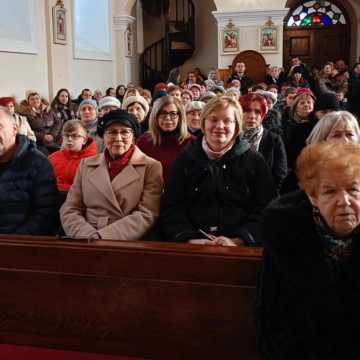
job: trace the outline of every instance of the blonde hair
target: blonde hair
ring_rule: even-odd
[[[234,113],[235,121],[235,137],[241,134],[242,130],[242,125],[243,111],[241,105],[237,101],[232,98],[228,96],[222,96],[216,97],[211,99],[205,106],[202,112],[200,120],[201,124],[201,129],[205,135],[205,121],[208,116],[219,109],[225,109],[229,107],[229,106],[233,109]]]
[[[297,160],[296,173],[299,180],[299,185],[307,194],[316,195],[316,194],[320,181],[323,177],[323,171],[326,170],[332,173],[346,173],[356,178],[360,181],[360,144],[338,142],[334,141],[323,141],[321,142],[312,144],[305,147],[302,151]]]
[[[307,144],[311,144],[326,140],[333,129],[337,127],[341,122],[344,122],[351,126],[357,135],[358,139],[360,139],[360,128],[356,119],[350,112],[346,111],[336,111],[327,114],[320,119],[314,127],[306,141]]]
[[[179,114],[178,123],[177,127],[179,130],[179,134],[178,141],[180,144],[184,141],[191,136],[188,131],[187,127],[186,116],[184,108],[180,100],[172,96],[163,96],[155,101],[150,115],[149,122],[149,131],[152,137],[153,144],[159,146],[161,143],[161,130],[159,125],[158,118],[160,111],[165,107],[169,105],[175,105]]]

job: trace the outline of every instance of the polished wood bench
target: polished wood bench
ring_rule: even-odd
[[[27,237],[0,235],[0,343],[92,353],[128,356],[150,359],[261,359],[256,350],[254,316],[254,304],[256,277],[261,257],[261,249],[240,247],[218,247],[150,242],[107,241],[103,240],[90,243],[86,241],[65,241],[47,237]]]

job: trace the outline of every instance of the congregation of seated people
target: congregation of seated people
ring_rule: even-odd
[[[20,101],[8,95],[0,98],[1,142],[0,173],[2,208],[0,233],[66,235],[74,239],[87,237],[95,239],[140,240],[152,232],[160,240],[215,245],[261,245],[263,241],[259,224],[263,210],[275,198],[299,189],[296,168],[297,158],[306,145],[331,139],[359,143],[359,104],[360,62],[350,69],[342,59],[324,64],[323,69],[309,68],[298,58],[293,58],[289,70],[268,65],[265,82],[256,84],[247,73],[245,62],[236,63],[228,79],[221,80],[218,70],[212,69],[206,77],[198,67],[182,76],[180,68],[171,69],[167,82],[157,83],[151,91],[129,83],[104,90],[84,88],[75,99],[67,88],[59,89],[51,103],[35,90],[29,90]]]
[[[269,65],[264,83],[255,83],[247,73],[245,62],[236,63],[228,79],[221,79],[218,69],[212,69],[206,77],[198,67],[184,75],[179,68],[172,69],[167,80],[156,84],[153,89],[144,89],[131,83],[102,90],[85,88],[74,99],[68,89],[60,88],[51,102],[35,90],[29,90],[21,100],[4,93],[0,100],[0,234],[49,235],[76,240],[150,240],[187,243],[191,246],[263,246],[263,262],[259,277],[256,304],[256,317],[259,348],[267,359],[330,359],[337,360],[350,358],[353,351],[358,351],[356,338],[360,325],[359,299],[359,282],[360,174],[360,62],[349,68],[342,59],[309,69],[297,56],[288,70]]]

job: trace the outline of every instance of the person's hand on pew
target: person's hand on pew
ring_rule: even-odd
[[[234,240],[223,236],[218,236],[217,238],[216,236],[214,240],[213,240],[215,243],[215,245],[226,246],[237,246],[237,244],[233,241]]]
[[[190,245],[191,244],[205,245],[230,246],[240,246],[244,245],[244,241],[239,238],[229,238],[222,236],[218,236],[218,237],[211,235],[212,239],[195,239],[189,240]]]
[[[203,245],[216,245],[213,240],[205,239],[191,239],[193,240],[189,240],[188,243],[192,244]]]

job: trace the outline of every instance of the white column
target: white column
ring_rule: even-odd
[[[273,65],[282,66],[283,62],[283,21],[288,12],[289,9],[283,8],[281,9],[257,9],[226,12],[212,12],[218,23],[218,58],[219,68],[226,68],[233,63],[232,62],[236,55],[237,54],[222,54],[222,47],[221,30],[231,21],[239,30],[239,52],[247,50],[252,50],[260,52],[260,46],[259,41],[260,29],[271,17],[271,21],[278,27],[278,49],[276,53],[262,53],[265,59],[266,63]]]
[[[114,46],[114,55],[115,53],[114,62],[115,70],[116,84],[126,84],[132,80],[131,75],[131,57],[126,57],[126,50],[125,33],[128,27],[132,28],[132,24],[135,22],[135,18],[131,16],[127,15],[122,15],[113,17],[114,33]],[[133,57],[137,51],[135,41],[133,36]],[[133,35],[135,31],[132,29]]]

